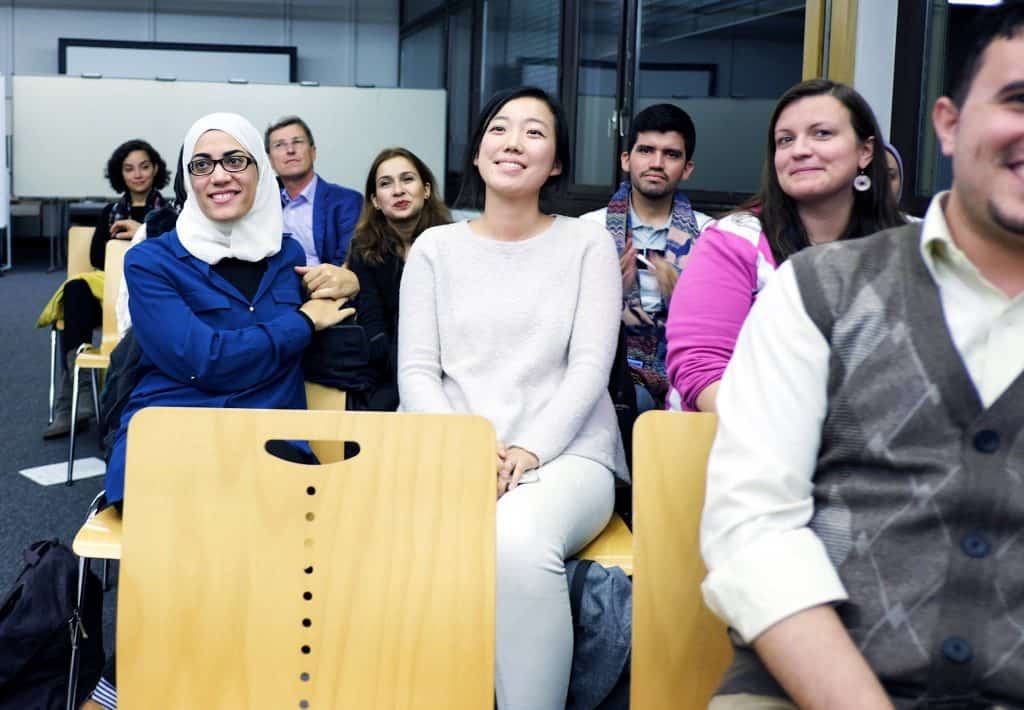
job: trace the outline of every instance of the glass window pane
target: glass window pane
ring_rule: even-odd
[[[429,89],[437,89],[444,88],[444,35],[442,22],[438,22],[403,38],[401,42],[400,55],[400,86],[404,88]]]
[[[484,19],[484,31],[482,41],[481,106],[495,92],[524,85],[538,86],[554,95],[558,94],[558,72],[560,17],[560,2],[556,0],[485,0],[483,5]]]
[[[401,16],[404,23],[408,23],[443,5],[443,0],[402,0],[401,4],[402,14]]]
[[[656,103],[674,103],[688,112],[696,125],[697,137],[694,155],[695,170],[685,185],[687,190],[754,192],[758,189],[768,120],[778,96],[802,78],[805,2],[793,0],[751,0],[709,4],[703,0],[640,0],[634,113]]]
[[[622,23],[622,3],[617,0],[595,0],[582,5],[578,39],[580,62],[577,72],[576,136],[574,150],[575,184],[610,186],[616,181],[617,165],[618,126],[613,119],[617,110],[619,41]]]
[[[471,72],[467,70],[472,61],[472,7],[468,6],[449,17],[448,81],[449,105],[449,130],[447,164],[449,173],[461,173],[470,132],[469,121],[471,86]]]
[[[974,39],[972,33],[962,30],[972,26],[982,8],[978,6],[948,4],[945,0],[933,0],[930,4],[930,13],[923,66],[922,103],[920,107],[920,124],[918,134],[917,195],[928,197],[951,186],[953,176],[951,158],[943,155],[931,122],[931,112],[936,99],[952,90],[951,84],[956,81]],[[903,146],[896,145],[896,149],[903,150]]]

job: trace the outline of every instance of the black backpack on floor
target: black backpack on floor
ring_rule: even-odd
[[[97,577],[91,573],[87,577],[85,606],[80,615],[75,613],[79,561],[67,547],[53,539],[33,543],[23,553],[25,565],[10,591],[0,603],[0,708],[17,708],[21,710],[63,710],[66,706],[67,684],[71,652],[71,629],[78,624],[81,658],[76,707],[85,699],[98,682],[104,662],[101,619],[102,609],[102,587]]]

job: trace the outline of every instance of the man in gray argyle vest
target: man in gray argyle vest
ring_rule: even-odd
[[[923,223],[806,250],[786,262],[760,296],[744,327],[719,393],[719,431],[709,464],[706,506],[701,529],[702,550],[709,572],[702,589],[706,602],[730,627],[737,654],[711,707],[715,709],[1024,708],[1024,226],[1024,5],[1012,1],[986,11],[956,90],[935,102],[932,119],[943,153],[953,159],[953,188],[934,197]]]

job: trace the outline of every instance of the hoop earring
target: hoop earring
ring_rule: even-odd
[[[853,182],[853,188],[859,192],[866,192],[872,187],[872,179],[861,169]]]

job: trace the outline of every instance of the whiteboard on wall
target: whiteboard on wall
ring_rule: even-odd
[[[230,79],[243,79],[253,83],[274,83],[285,84],[291,82],[292,58],[289,54],[245,52],[200,52],[184,49],[164,49],[76,45],[66,47],[66,64],[64,73],[70,76],[97,74],[104,77],[153,79],[157,77],[171,77],[181,80],[208,81],[226,81]]]
[[[216,111],[232,111],[247,117],[260,131],[283,115],[297,114],[310,125],[317,147],[316,171],[326,179],[361,191],[371,162],[382,148],[401,145],[413,151],[438,175],[445,175],[446,94],[443,90],[386,89],[342,87],[185,82],[121,79],[90,79],[60,76],[13,76],[13,194],[23,197],[75,198],[113,195],[103,173],[107,159],[117,145],[134,137],[149,140],[169,164],[174,163],[186,130],[201,116]]]

